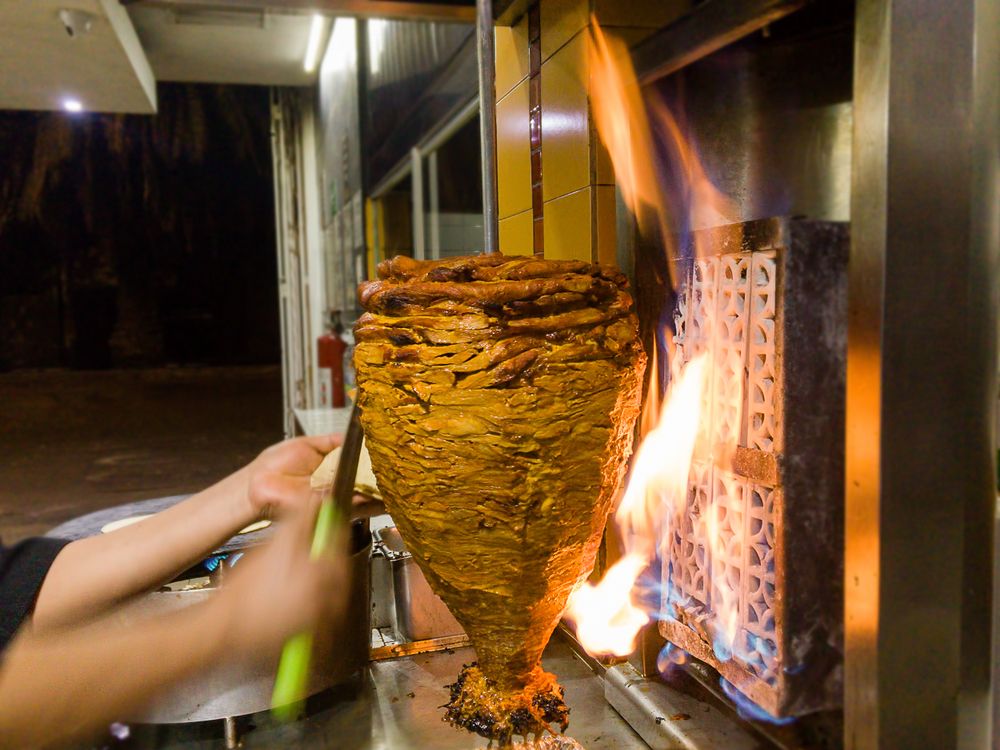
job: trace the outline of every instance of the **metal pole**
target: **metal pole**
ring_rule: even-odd
[[[496,118],[495,83],[495,55],[493,5],[492,0],[477,0],[477,25],[479,84],[483,192],[484,253],[495,253],[499,251],[498,234],[498,216],[496,168]]]
[[[431,256],[436,259],[441,257],[440,204],[440,198],[438,180],[438,152],[434,150],[427,154],[428,170],[429,210],[429,243]]]
[[[845,749],[862,750],[917,748],[984,750],[990,746],[991,609],[996,488],[993,416],[996,404],[998,249],[998,144],[997,89],[1000,65],[997,54],[998,4],[991,0],[858,0],[856,21],[846,437],[845,664]]]
[[[422,156],[417,148],[411,148],[411,186],[412,208],[412,222],[414,257],[419,260],[426,259],[425,211],[424,200],[424,190]]]

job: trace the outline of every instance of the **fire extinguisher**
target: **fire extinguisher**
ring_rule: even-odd
[[[317,340],[320,393],[320,407],[342,408],[346,404],[343,367],[344,355],[347,345],[340,335],[343,329],[339,319],[339,311],[331,311],[328,329]]]

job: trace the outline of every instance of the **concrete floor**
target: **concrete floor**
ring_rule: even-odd
[[[268,366],[232,368],[171,368],[144,370],[82,371],[17,371],[0,375],[0,536],[6,544],[43,532],[70,518],[108,506],[141,499],[197,491],[251,460],[263,447],[282,439],[280,368]]]

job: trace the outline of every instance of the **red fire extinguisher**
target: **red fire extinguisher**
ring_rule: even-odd
[[[339,311],[332,311],[328,330],[317,339],[320,394],[320,407],[343,408],[346,403],[344,383],[344,371],[343,367],[344,355],[347,345],[341,337],[342,326],[339,321]]]

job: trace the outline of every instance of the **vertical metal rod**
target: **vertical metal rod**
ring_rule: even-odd
[[[499,251],[498,232],[497,160],[496,149],[495,46],[493,8],[492,0],[477,0],[477,25],[482,173],[483,187],[484,253],[495,253]]]
[[[240,747],[239,735],[235,719],[234,717],[224,717],[224,726],[225,746],[227,750],[235,750]]]
[[[441,247],[440,196],[438,180],[438,153],[436,149],[427,154],[428,170],[429,208],[429,239],[431,256],[436,259],[441,257]]]
[[[858,0],[856,20],[846,434],[845,660],[845,749],[934,748],[938,750],[986,750],[990,745],[991,610],[996,486],[993,415],[996,405],[998,249],[997,188],[998,181],[997,44],[997,2],[988,0]]]
[[[426,254],[425,217],[423,171],[422,157],[418,148],[412,148],[411,153],[411,185],[412,207],[412,222],[414,257],[419,260],[425,260]]]

